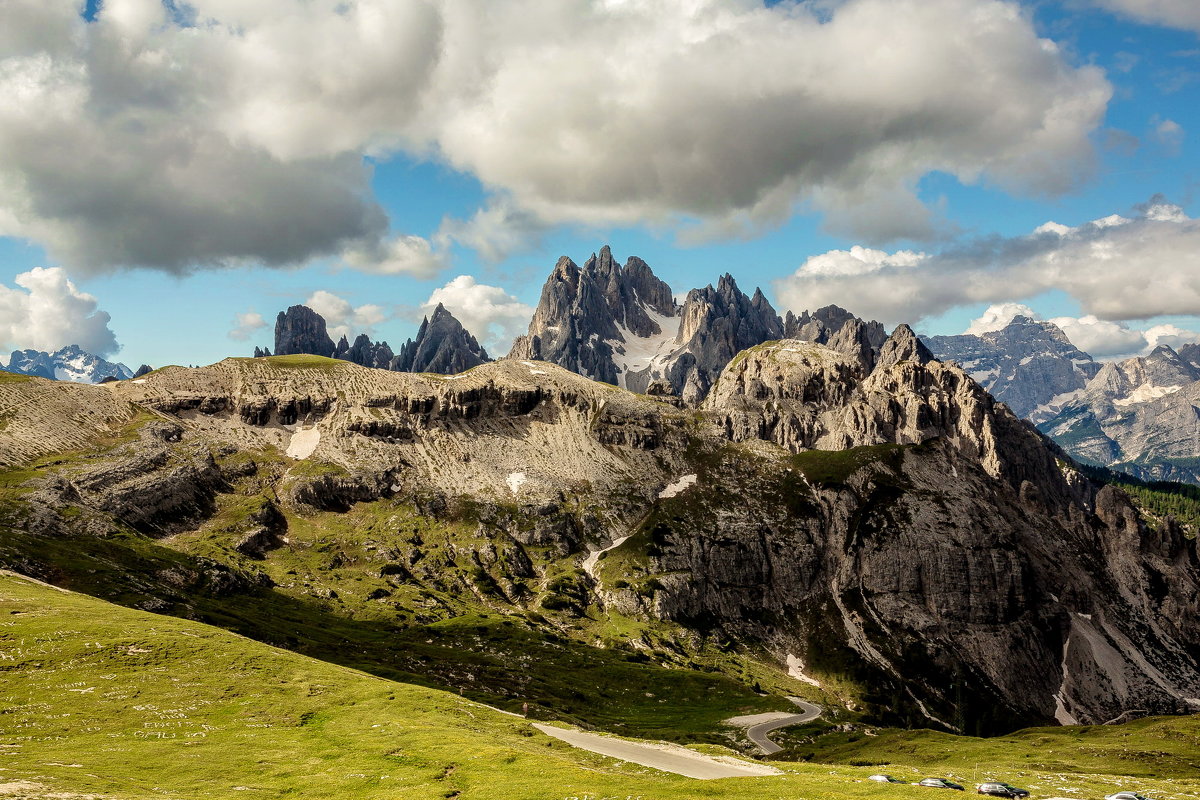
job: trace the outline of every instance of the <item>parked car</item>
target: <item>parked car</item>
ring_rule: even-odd
[[[963,786],[946,779],[938,778],[927,778],[918,782],[916,785],[932,788],[954,789],[961,791],[965,791]]]
[[[1120,791],[1105,797],[1105,800],[1148,800],[1150,799],[1138,793],[1130,791]]]
[[[877,774],[869,776],[868,780],[884,783],[904,784],[905,782],[892,776],[884,774]]]
[[[995,781],[981,783],[977,788],[977,793],[998,797],[1011,798],[1018,800],[1029,797],[1028,791],[1003,782]]]

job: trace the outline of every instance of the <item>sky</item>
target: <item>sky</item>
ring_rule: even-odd
[[[1200,340],[1200,2],[1189,0],[873,0],[255,0],[0,0],[0,314],[0,351],[75,345],[128,365],[203,364],[272,344],[275,314],[303,302],[325,315],[335,336],[365,332],[398,348],[437,303],[442,302],[497,356],[527,327],[543,281],[561,254],[580,262],[607,243],[618,259],[641,256],[681,296],[729,271],[748,294],[759,285],[782,314],[836,303],[864,317],[940,335],[996,329],[1019,313],[1056,322],[1080,348],[1105,359]]]

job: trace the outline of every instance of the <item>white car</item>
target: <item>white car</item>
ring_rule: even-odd
[[[1122,791],[1106,796],[1104,800],[1148,800],[1150,799],[1133,791]]]
[[[892,776],[884,774],[876,774],[868,777],[868,780],[884,783],[904,784],[905,782],[895,778]]]

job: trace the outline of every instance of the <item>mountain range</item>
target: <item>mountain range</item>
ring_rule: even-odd
[[[621,266],[606,245],[579,266],[564,255],[547,278],[526,334],[516,338],[507,358],[554,363],[585,377],[694,406],[701,403],[728,364],[744,349],[782,338],[821,343],[871,368],[888,333],[880,323],[861,320],[837,305],[780,317],[759,289],[747,296],[728,273],[706,287],[690,290],[680,303],[644,260],[632,256]],[[959,363],[986,390],[1055,440],[1065,451],[1084,464],[1114,469],[1141,479],[1200,482],[1200,344],[1185,345],[1177,352],[1164,345],[1147,356],[1103,364],[1075,346],[1055,323],[1018,315],[999,329],[978,334],[927,337],[922,340],[936,358]],[[364,333],[334,342],[320,313],[300,304],[278,314],[275,328],[274,355],[312,354],[391,371],[455,374],[492,361],[486,351],[444,305],[438,304],[398,352]],[[14,352],[6,371],[77,382],[126,379],[134,373],[69,345],[54,354],[28,350]],[[255,347],[255,356],[269,356],[273,350]]]
[[[162,672],[164,652],[192,654],[197,643],[169,643],[159,633],[220,627],[241,635],[239,652],[259,647],[348,667],[383,704],[414,684],[454,699],[474,726],[481,705],[630,736],[751,748],[731,719],[794,718],[793,697],[817,704],[824,718],[781,744],[788,759],[811,758],[814,736],[850,743],[885,727],[992,736],[1030,725],[1079,725],[1076,746],[1102,725],[1149,715],[1195,715],[1200,709],[1200,490],[1144,483],[1080,464],[995,393],[1035,409],[1064,404],[1043,426],[1064,425],[1079,408],[1111,444],[1059,437],[1107,465],[1135,434],[1161,459],[1168,443],[1152,434],[1164,403],[1176,403],[1181,442],[1200,365],[1165,346],[1142,358],[1096,366],[1050,325],[1019,317],[995,336],[928,342],[957,348],[970,366],[937,355],[905,324],[890,331],[835,307],[779,317],[760,292],[745,295],[729,275],[676,301],[640,259],[617,265],[605,249],[583,264],[559,260],[526,335],[496,362],[444,307],[436,307],[399,353],[365,335],[334,342],[320,314],[298,305],[278,315],[274,350],[198,368],[170,366],[94,386],[10,373],[0,384],[0,579],[12,597],[9,572],[154,614],[187,619],[111,645],[92,634],[71,664],[94,665],[98,676],[67,682],[116,714],[145,698],[117,684],[92,698],[90,686],[126,674],[131,656]],[[279,699],[311,703],[287,721],[247,707],[230,718],[326,737],[327,711],[355,703],[310,681]],[[168,708],[196,708],[194,671],[158,676],[178,698]],[[36,681],[48,649],[22,649],[22,678]],[[394,730],[378,730],[380,753],[398,753]],[[541,735],[523,720],[508,718],[515,738]]]
[[[386,341],[375,343],[365,334],[359,334],[351,345],[343,335],[336,346],[328,334],[326,322],[322,316],[306,306],[296,305],[279,314],[275,324],[274,355],[310,354],[330,357],[364,366],[395,371],[452,374],[460,372],[491,360],[477,341],[440,302],[431,315],[425,317],[415,338],[407,341],[396,355]],[[254,357],[271,356],[271,350],[255,347]]]
[[[29,349],[13,351],[7,365],[0,368],[7,372],[41,377],[49,379],[81,383],[98,383],[106,378],[122,380],[134,377],[134,372],[124,364],[111,362],[86,352],[77,345],[68,345],[53,353]]]

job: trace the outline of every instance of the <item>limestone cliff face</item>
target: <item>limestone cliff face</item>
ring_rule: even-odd
[[[903,325],[867,359],[817,343],[787,340],[756,346],[734,357],[696,410],[585,379],[555,364],[507,358],[453,377],[372,370],[339,360],[231,359],[203,369],[163,368],[134,383],[56,388],[55,401],[67,414],[102,408],[110,418],[93,428],[100,436],[136,412],[151,417],[136,438],[36,488],[47,531],[64,522],[54,508],[70,505],[158,534],[208,512],[206,504],[232,478],[226,452],[275,453],[278,501],[283,507],[337,509],[368,499],[395,498],[433,516],[469,501],[480,527],[500,542],[479,563],[502,559],[523,576],[563,574],[599,546],[630,536],[591,568],[571,603],[681,626],[689,635],[801,658],[810,670],[870,687],[865,701],[878,719],[991,732],[1037,722],[1101,722],[1135,709],[1166,713],[1191,709],[1200,695],[1200,577],[1195,543],[1174,526],[1150,529],[1121,492],[1091,483],[1033,428],[995,401],[958,367],[937,361]],[[0,385],[12,430],[27,431],[22,443],[53,422],[24,396],[48,381]],[[261,558],[278,540],[277,521],[267,509],[237,541],[239,551]],[[19,460],[34,452],[24,445],[8,449]],[[157,498],[148,510],[137,501],[149,491]],[[536,607],[512,600],[514,614]]]
[[[672,339],[678,311],[668,286],[653,275],[649,267],[639,258],[631,257],[623,267],[614,261],[610,248],[606,246],[579,267],[567,256],[560,258],[543,287],[541,298],[526,335],[518,338],[509,354],[509,358],[547,361],[602,382],[624,385],[630,366],[623,357],[636,339],[655,340]]]

